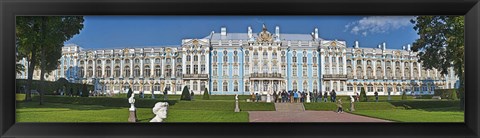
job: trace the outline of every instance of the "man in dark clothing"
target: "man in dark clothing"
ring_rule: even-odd
[[[333,101],[331,102],[336,102],[336,94],[335,90],[332,90],[332,99]]]
[[[324,102],[327,102],[328,100],[328,92],[327,91],[323,93],[325,94],[323,95],[324,97]]]
[[[322,92],[320,92],[322,91],[318,92],[317,102],[322,102]]]
[[[376,102],[378,102],[378,92],[376,91],[375,90],[374,94]]]
[[[277,93],[275,92],[273,93],[274,103],[277,103]]]

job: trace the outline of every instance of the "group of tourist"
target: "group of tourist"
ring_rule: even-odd
[[[334,89],[330,92],[327,91],[323,92],[325,93],[313,91],[315,92],[307,92],[295,91],[291,90],[293,91],[284,91],[274,92],[272,96],[273,98],[273,102],[278,103],[289,103],[287,102],[294,103],[302,103],[307,101],[307,97],[308,99],[309,97],[311,102],[336,102],[337,96],[337,95]],[[262,100],[260,94],[258,93],[252,93],[251,98],[252,102],[258,102]]]

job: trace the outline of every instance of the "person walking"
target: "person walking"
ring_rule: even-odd
[[[277,96],[277,100],[279,100],[276,102],[280,103],[282,98],[281,94],[280,93],[282,92],[279,92]]]
[[[376,91],[375,90],[374,94],[376,102],[378,102],[378,92]]]
[[[274,90],[273,96],[274,100],[274,103],[278,102],[277,101],[277,94]]]
[[[320,92],[322,91],[318,92],[317,102],[322,102],[322,92]]]
[[[295,104],[296,103],[298,103],[298,92],[294,92],[293,95]]]
[[[338,99],[337,104],[338,110],[337,108],[337,113],[343,113],[343,108],[341,99]]]
[[[331,102],[336,102],[336,94],[335,90],[332,90],[332,96],[331,96],[333,101]]]
[[[251,101],[254,102],[255,102],[256,98],[254,93],[252,91],[251,97]]]
[[[327,102],[328,100],[328,92],[326,90],[324,93],[324,102]]]

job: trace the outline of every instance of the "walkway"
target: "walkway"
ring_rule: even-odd
[[[373,118],[362,116],[352,114],[344,112],[345,113],[337,113],[333,111],[304,111],[304,106],[300,103],[275,103],[276,111],[249,111],[249,118],[250,122],[390,122],[390,121]]]

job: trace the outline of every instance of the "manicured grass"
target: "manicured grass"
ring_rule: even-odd
[[[127,122],[129,113],[128,110],[129,105],[126,98],[92,97],[74,97],[52,96],[45,96],[45,105],[38,105],[38,98],[34,98],[32,102],[17,102],[17,121],[20,122]],[[248,122],[248,113],[245,111],[264,111],[266,110],[271,111],[275,110],[273,103],[255,103],[239,102],[241,113],[234,113],[235,104],[234,100],[196,100],[192,101],[168,101],[174,103],[169,106],[168,115],[166,122]],[[137,99],[135,104],[137,108],[137,116],[140,122],[147,122],[154,117],[152,109],[155,103],[161,101],[154,99]]]
[[[17,93],[16,96],[16,101],[24,101],[26,96],[26,94],[21,94]]]
[[[355,109],[358,110],[389,110],[399,108],[403,109],[403,107],[397,107],[390,103],[386,102],[356,102],[355,105]],[[337,106],[335,103],[331,102],[326,102],[328,103],[304,103],[305,110],[311,110],[330,111],[335,111],[337,110]],[[342,105],[345,110],[350,109],[350,104],[349,102],[347,103],[343,103]]]
[[[247,112],[242,112],[236,113],[232,111],[221,111],[201,110],[169,110],[168,113],[167,117],[166,122],[247,122],[249,121],[248,114]]]
[[[436,111],[429,111],[418,109],[412,109],[406,110],[402,109],[388,110],[358,110],[351,113],[361,115],[388,120],[402,122],[464,122],[464,112],[456,109],[448,108],[438,108],[432,110],[438,110]]]

